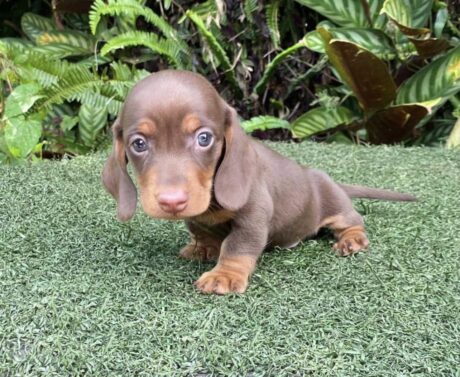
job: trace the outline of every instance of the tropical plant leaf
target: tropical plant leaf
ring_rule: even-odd
[[[295,52],[300,49],[306,47],[306,42],[304,38],[294,45],[284,50],[280,53],[267,65],[261,78],[256,84],[253,91],[260,95],[264,91],[269,80],[278,65],[284,61],[287,57]]]
[[[33,51],[47,56],[47,58],[60,59],[75,56],[82,56],[89,55],[92,53],[85,48],[64,44],[60,44],[54,43],[51,44],[34,47]]]
[[[365,8],[363,4],[362,0],[296,0],[297,2],[314,10],[340,26],[349,27],[367,27],[371,26],[367,17]],[[366,0],[369,7],[369,14],[371,18],[372,24],[376,23],[379,16],[379,12],[383,3],[383,0]]]
[[[13,157],[18,159],[27,157],[37,144],[40,138],[42,130],[41,123],[37,117],[31,116],[26,119],[24,116],[20,115],[13,118],[8,119],[4,128],[4,135],[6,144],[9,152]]]
[[[433,0],[406,0],[410,5],[412,12],[412,27],[422,27],[426,25],[430,16],[433,5]]]
[[[155,52],[168,58],[173,65],[178,68],[185,68],[184,64],[181,60],[181,51],[175,43],[169,40],[163,38],[159,38],[156,34],[140,31],[128,31],[117,36],[111,39],[105,44],[101,50],[101,55],[104,56],[114,50],[129,47],[127,46],[143,45]]]
[[[94,107],[90,105],[83,103],[78,114],[79,120],[79,124],[78,128],[81,139],[85,145],[89,146],[93,145],[96,138],[101,129],[106,125],[107,121],[107,112],[106,108],[102,107]]]
[[[389,37],[382,31],[377,29],[361,28],[329,28],[328,31],[332,36],[332,40],[348,41],[356,44],[365,49],[370,51],[378,57],[382,59],[390,60],[396,57],[396,51]],[[305,38],[307,47],[316,52],[325,53],[324,41],[319,32],[316,30],[307,34]]]
[[[446,147],[450,149],[455,148],[459,148],[460,146],[460,118],[458,118],[446,142]]]
[[[52,31],[44,32],[36,37],[36,41],[37,45],[51,45],[55,44],[66,45],[79,48],[79,49],[84,50],[90,53],[94,52],[96,40],[92,36],[87,34],[75,31],[68,31]]]
[[[460,90],[460,46],[458,46],[432,62],[423,68],[402,84],[399,88],[395,103],[398,104],[408,104],[415,103],[422,104],[428,102],[427,106],[436,106],[444,99],[454,94]]]
[[[385,0],[381,12],[385,14],[398,26],[401,31],[407,35],[416,36],[422,36],[430,33],[430,30],[424,27],[431,13],[432,4],[432,0]]]
[[[270,116],[258,116],[242,122],[241,124],[246,133],[250,133],[254,131],[259,130],[264,131],[269,129],[284,128],[289,128],[289,122],[285,120],[276,117]]]
[[[229,82],[238,92],[241,96],[241,89],[239,86],[234,73],[234,70],[227,55],[225,51],[218,41],[205,25],[202,20],[197,14],[190,10],[186,11],[186,16],[191,19],[196,26],[201,35],[206,41],[221,65],[224,71],[224,75]]]
[[[56,27],[52,20],[48,18],[40,16],[36,14],[32,13],[25,13],[21,18],[21,27],[23,31],[28,37],[31,40],[35,42],[36,38],[42,34],[42,33],[47,32],[55,31]]]
[[[389,72],[386,64],[375,55],[369,51],[353,43],[344,41],[333,40],[331,33],[321,27],[319,31],[325,42],[326,52],[332,64],[339,74],[342,80],[351,88],[364,110],[368,112],[372,112],[383,108],[392,102],[396,95],[396,86]]]
[[[369,141],[375,144],[388,144],[401,142],[411,136],[414,129],[417,125],[429,112],[428,108],[415,104],[408,105],[402,105],[389,107],[378,111],[372,115],[365,125],[368,133],[368,137]]]
[[[295,120],[290,127],[293,136],[297,138],[303,138],[311,136],[315,134],[338,126],[344,124],[350,124],[354,119],[354,115],[349,109],[340,106],[335,108],[329,108],[319,107],[308,111]]]
[[[280,44],[279,16],[280,0],[271,0],[266,6],[266,20],[272,42],[275,49],[278,49]]]
[[[423,39],[409,38],[410,41],[414,44],[417,51],[420,56],[421,57],[426,59],[437,55],[446,50],[450,47],[450,43],[445,39],[431,38],[427,39]]]
[[[18,85],[10,94],[6,99],[5,104],[4,117],[11,120],[15,117],[25,114],[35,103],[38,100],[44,96],[38,94],[41,89],[40,85],[33,83]]]

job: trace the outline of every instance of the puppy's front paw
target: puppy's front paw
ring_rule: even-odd
[[[212,270],[205,273],[193,284],[203,293],[214,293],[222,295],[229,293],[244,293],[248,284],[248,274],[244,274],[239,271],[234,271],[217,266]]]
[[[217,247],[212,245],[207,245],[191,243],[185,246],[180,250],[179,255],[183,258],[190,260],[209,261],[217,259],[219,255],[219,251]]]
[[[339,240],[332,247],[342,256],[346,256],[354,254],[360,251],[368,248],[369,242],[363,228],[359,227],[357,230],[357,228],[346,230],[341,234]]]

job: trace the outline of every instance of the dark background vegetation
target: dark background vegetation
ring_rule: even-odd
[[[312,33],[323,25],[329,30],[346,30],[351,28],[317,12],[309,6],[310,0],[234,1],[161,1],[131,2],[141,4],[165,21],[173,30],[173,37],[161,25],[151,20],[142,12],[128,9],[116,9],[116,4],[130,4],[130,1],[23,0],[15,1],[0,0],[0,34],[6,46],[0,54],[3,67],[2,110],[11,91],[19,85],[32,83],[34,93],[41,97],[30,107],[15,127],[20,130],[31,119],[37,126],[34,136],[24,136],[34,148],[8,145],[8,140],[2,143],[2,128],[7,129],[8,117],[4,115],[0,131],[0,161],[13,162],[30,157],[56,157],[86,153],[106,144],[108,127],[113,121],[129,88],[139,79],[151,72],[170,67],[188,69],[204,74],[248,123],[244,124],[246,130],[263,139],[300,141],[305,138],[346,143],[402,143],[406,145],[443,145],[452,132],[460,110],[460,101],[452,89],[459,86],[458,77],[449,83],[450,91],[432,114],[421,112],[423,99],[413,98],[419,108],[397,114],[391,103],[381,104],[379,109],[385,116],[375,117],[375,109],[367,107],[336,65],[331,64],[331,55],[318,52]],[[423,24],[413,25],[411,31],[421,33],[413,39],[430,39],[429,43],[445,42],[445,46],[424,56],[408,41],[409,35],[396,27],[396,20],[389,16],[382,22],[378,21],[378,11],[365,13],[371,23],[357,30],[366,32],[374,27],[379,29],[383,42],[390,41],[392,57],[380,57],[399,90],[410,77],[447,55],[458,59],[460,39],[459,24],[460,2],[451,0],[445,1],[431,0]],[[104,52],[117,36],[127,32],[138,33]],[[64,53],[49,50],[64,45],[79,48],[78,52]],[[425,85],[434,85],[446,78],[439,72]],[[92,76],[84,88],[75,88],[89,71]],[[91,13],[101,16],[91,31]],[[270,71],[270,65],[286,51],[276,68]],[[399,119],[403,115],[413,120],[407,125]],[[41,24],[43,19],[34,15],[46,17],[53,25]],[[262,87],[257,87],[268,70],[267,80]],[[418,0],[403,0],[414,8]],[[56,40],[43,38],[50,30]],[[164,41],[167,52],[157,49]],[[75,78],[74,82],[62,80],[66,76]],[[307,112],[316,108],[320,111],[314,115]],[[426,27],[429,34],[423,34],[421,26]],[[74,35],[81,39],[77,42],[70,40]],[[289,50],[304,40],[303,46]],[[206,27],[203,32],[196,18]],[[45,81],[55,76],[54,84]],[[370,64],[363,72],[373,71]],[[66,75],[70,66],[73,75]],[[85,63],[87,73],[81,70]]]

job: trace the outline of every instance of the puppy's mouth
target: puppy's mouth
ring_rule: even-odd
[[[198,216],[206,212],[210,204],[211,198],[211,193],[204,190],[190,194],[181,190],[170,190],[159,193],[153,197],[146,192],[143,193],[141,189],[141,202],[145,213],[150,217],[168,220],[182,220]]]

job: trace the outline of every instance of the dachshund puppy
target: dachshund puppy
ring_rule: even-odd
[[[191,242],[179,252],[183,258],[204,260],[217,259],[217,265],[194,283],[201,292],[222,294],[245,291],[250,277],[263,250],[272,246],[290,247],[315,234],[324,226],[332,229],[337,240],[333,247],[342,255],[349,255],[369,247],[362,218],[352,207],[351,198],[370,198],[403,201],[415,200],[414,196],[383,190],[334,183],[328,175],[321,171],[302,166],[284,157],[246,135],[240,125],[237,113],[219,95],[207,80],[198,74],[185,71],[165,70],[153,74],[139,82],[128,95],[120,115],[113,125],[113,151],[105,164],[102,177],[104,186],[117,202],[118,219],[128,221],[135,213],[137,202],[137,190],[127,171],[127,162],[132,163],[137,179],[143,209],[150,217],[175,220],[184,219],[191,234]]]

